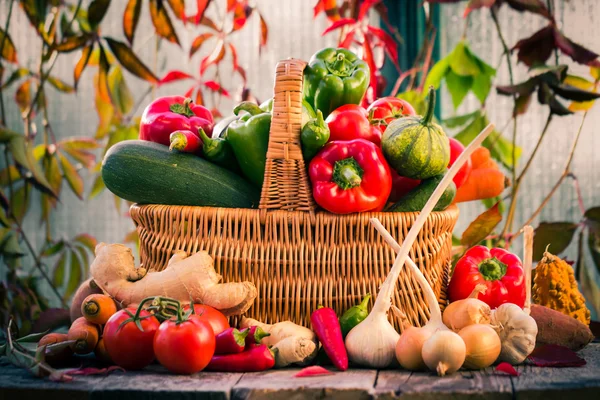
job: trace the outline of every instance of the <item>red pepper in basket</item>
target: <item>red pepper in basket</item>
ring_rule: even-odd
[[[334,310],[330,308],[320,307],[311,314],[311,324],[314,332],[321,343],[327,355],[337,369],[341,371],[348,370],[348,357],[343,338],[340,324],[337,316]]]
[[[234,328],[229,328],[215,336],[216,343],[215,354],[219,355],[222,354],[231,354],[240,353],[244,351],[246,343],[246,337],[248,336],[249,330],[247,329],[240,331]]]
[[[241,353],[224,355],[214,355],[210,362],[206,368],[207,371],[230,372],[255,372],[267,370],[273,368],[275,364],[275,358],[273,352],[265,345],[259,345]]]
[[[343,140],[363,139],[375,143],[378,147],[381,143],[382,133],[382,129],[377,126],[371,125],[368,116],[368,112],[361,106],[353,104],[348,104],[340,107],[335,110],[329,115],[325,121],[328,125],[330,132],[329,142]]]
[[[171,133],[178,130],[188,130],[196,133],[200,127],[210,136],[213,125],[213,117],[210,111],[203,106],[194,104],[191,100],[181,96],[169,96],[159,98],[148,105],[141,116],[139,139],[154,142],[169,146]]]
[[[466,252],[464,256],[457,263],[448,287],[448,294],[450,302],[467,298],[479,283],[487,287],[486,292],[478,294],[478,299],[486,303],[493,309],[504,303],[513,303],[521,307],[524,307],[526,292],[524,274],[520,258],[504,249],[498,248],[489,249],[484,246],[474,246]]]
[[[342,214],[370,211],[381,211],[385,205],[391,191],[392,180],[389,167],[381,151],[378,146],[363,139],[357,139],[349,141],[336,141],[328,143],[310,162],[309,171],[315,201],[323,208],[333,213]]]

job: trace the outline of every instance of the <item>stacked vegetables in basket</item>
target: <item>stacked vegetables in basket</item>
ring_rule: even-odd
[[[433,87],[429,89],[427,110],[423,116],[417,116],[412,106],[404,100],[393,97],[380,98],[365,109],[360,104],[369,85],[370,73],[368,65],[349,50],[326,48],[314,54],[304,71],[301,132],[300,137],[303,157],[308,169],[314,199],[319,206],[332,213],[341,214],[371,211],[408,212],[421,210],[443,176],[465,148],[457,140],[447,137],[442,128],[433,121],[435,94]],[[260,105],[245,101],[234,108],[233,115],[214,125],[213,117],[208,109],[180,96],[158,98],[145,109],[140,125],[140,141],[126,141],[113,146],[104,158],[102,174],[106,186],[118,196],[137,203],[257,208],[264,175],[272,115],[272,99]],[[434,211],[444,210],[453,202],[481,199],[499,195],[505,187],[505,178],[486,150],[481,147],[463,166],[436,205]]]

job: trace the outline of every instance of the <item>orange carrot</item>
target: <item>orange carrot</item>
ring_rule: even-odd
[[[475,149],[471,155],[472,169],[479,169],[481,165],[485,163],[492,158],[489,150],[487,148],[483,147],[478,147],[480,148]]]
[[[85,317],[81,317],[73,322],[68,332],[68,340],[73,340],[75,341],[71,347],[74,352],[78,354],[87,354],[93,351],[95,348],[99,339],[99,331],[98,326],[86,320]]]
[[[112,298],[103,294],[91,294],[81,303],[81,312],[87,321],[100,325],[104,325],[108,320],[117,310],[116,305]]]
[[[51,353],[46,353],[45,361],[52,366],[62,365],[63,364],[70,359],[73,354],[73,352],[70,347],[63,347],[59,351]],[[64,342],[68,340],[67,334],[61,333],[49,333],[41,338],[37,345],[38,349],[43,346],[48,346]]]
[[[110,357],[107,351],[105,346],[104,339],[100,338],[94,350],[94,353],[97,359],[102,362],[108,364],[113,364],[113,362]]]
[[[498,196],[502,193],[507,185],[507,180],[503,173],[498,169],[487,168],[483,169],[476,169],[472,170],[470,175],[466,182],[458,189],[453,202],[457,203],[490,198]]]

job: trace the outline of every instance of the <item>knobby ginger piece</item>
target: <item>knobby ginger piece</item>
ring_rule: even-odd
[[[219,283],[222,278],[215,270],[213,266],[213,260],[206,251],[198,252],[188,257],[185,251],[175,252],[164,270],[159,272],[149,271],[142,267],[136,268],[134,262],[134,258],[130,248],[121,244],[111,244],[99,243],[95,250],[96,257],[91,266],[91,273],[97,285],[125,307],[131,305],[140,303],[144,298],[152,296],[162,296],[176,299],[184,303],[189,302],[191,298],[196,303],[206,304],[217,309],[227,316],[241,314],[247,311],[253,303],[257,295],[256,287],[250,282]]]

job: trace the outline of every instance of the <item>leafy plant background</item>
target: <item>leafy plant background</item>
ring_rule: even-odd
[[[3,262],[0,308],[4,323],[9,312],[20,315],[19,324],[25,332],[41,311],[66,301],[80,280],[84,278],[95,241],[134,243],[136,239],[126,206],[103,189],[97,178],[98,163],[105,148],[118,140],[135,137],[137,121],[145,103],[160,95],[185,93],[198,99],[198,88],[207,106],[226,114],[236,100],[257,98],[262,101],[271,95],[275,62],[289,56],[308,59],[317,49],[342,43],[361,53],[376,70],[396,59],[389,40],[400,40],[381,11],[381,1],[300,1],[260,0],[256,2],[222,0],[185,2],[186,24],[178,17],[180,1],[112,1],[98,27],[87,27],[94,32],[86,45],[94,41],[94,50],[74,92],[74,69],[81,65],[82,51],[63,52],[44,61],[44,72],[53,64],[43,93],[48,105],[32,112],[28,134],[36,136],[29,148],[39,158],[43,176],[63,175],[59,202],[48,193],[31,188],[28,211],[20,226],[4,221],[0,231]],[[472,12],[467,20],[462,17],[466,5],[491,5],[494,1],[431,1],[424,6],[441,13],[439,31],[430,25],[422,51],[411,70],[402,71],[393,91],[418,104],[422,97],[422,88],[432,80],[442,89],[442,119],[449,134],[466,136],[487,120],[495,122],[501,134],[490,145],[495,156],[505,164],[507,176],[511,176],[513,97],[496,94],[496,87],[511,83],[497,27],[487,7]],[[599,274],[600,256],[600,211],[592,207],[600,190],[597,182],[600,159],[593,155],[600,149],[592,131],[600,118],[597,108],[590,109],[568,174],[558,183],[583,114],[554,118],[521,185],[510,234],[529,219],[555,185],[557,190],[531,222],[536,228],[538,254],[543,243],[552,242],[550,250],[577,262],[575,266],[590,307],[600,310]],[[5,54],[2,82],[16,78],[3,92],[7,128],[23,135],[22,110],[26,114],[37,88],[42,40],[23,11],[22,5],[59,2],[14,1],[9,30],[10,38],[18,52],[16,60]],[[593,19],[600,16],[593,0],[565,1],[531,1],[552,8],[558,26],[566,36],[594,51],[600,32]],[[539,105],[534,95],[526,114],[517,118],[516,156],[519,172],[534,149],[546,121],[548,107]],[[544,16],[512,10],[504,1],[496,0],[500,30],[509,48],[548,24]],[[443,74],[443,80],[434,77],[441,68],[431,57],[431,44],[437,36],[443,59],[457,51],[478,57],[483,73],[469,80]],[[503,245],[513,237],[501,235],[511,201],[506,197],[503,204],[491,209],[479,219],[489,220],[504,217],[494,230],[478,230],[487,243]],[[473,202],[462,205],[457,238],[479,214],[494,205]],[[147,68],[132,73],[113,54],[133,40],[133,52]],[[124,33],[123,14],[127,5],[143,4],[134,37]],[[17,171],[3,168],[15,158],[0,158],[0,189],[10,198],[9,183],[21,176]],[[547,62],[569,64],[569,73],[594,81],[588,68],[561,54]],[[516,50],[511,56],[514,83],[528,80],[528,67],[519,63]],[[13,186],[13,212],[23,213],[19,182]],[[384,96],[382,77],[375,71],[371,93]],[[0,28],[4,28],[11,0],[0,1]],[[81,10],[101,9],[105,1],[81,1]],[[78,1],[67,3],[63,24],[68,25]],[[111,65],[106,75],[107,90],[97,90],[104,78],[98,65]],[[58,289],[58,297],[40,276],[42,270]],[[36,180],[25,167],[22,171],[30,187]],[[12,139],[3,133],[0,138],[8,150]],[[44,152],[43,141],[54,142],[58,144]],[[105,50],[106,60],[97,54],[99,42]],[[58,189],[58,180],[47,179],[50,187]],[[520,239],[511,243],[514,251],[520,251]],[[17,234],[20,228],[27,234],[28,242]],[[170,24],[157,6],[163,5]],[[582,89],[595,90],[593,82]],[[164,38],[156,40],[157,29]],[[206,14],[197,13],[205,6]]]

